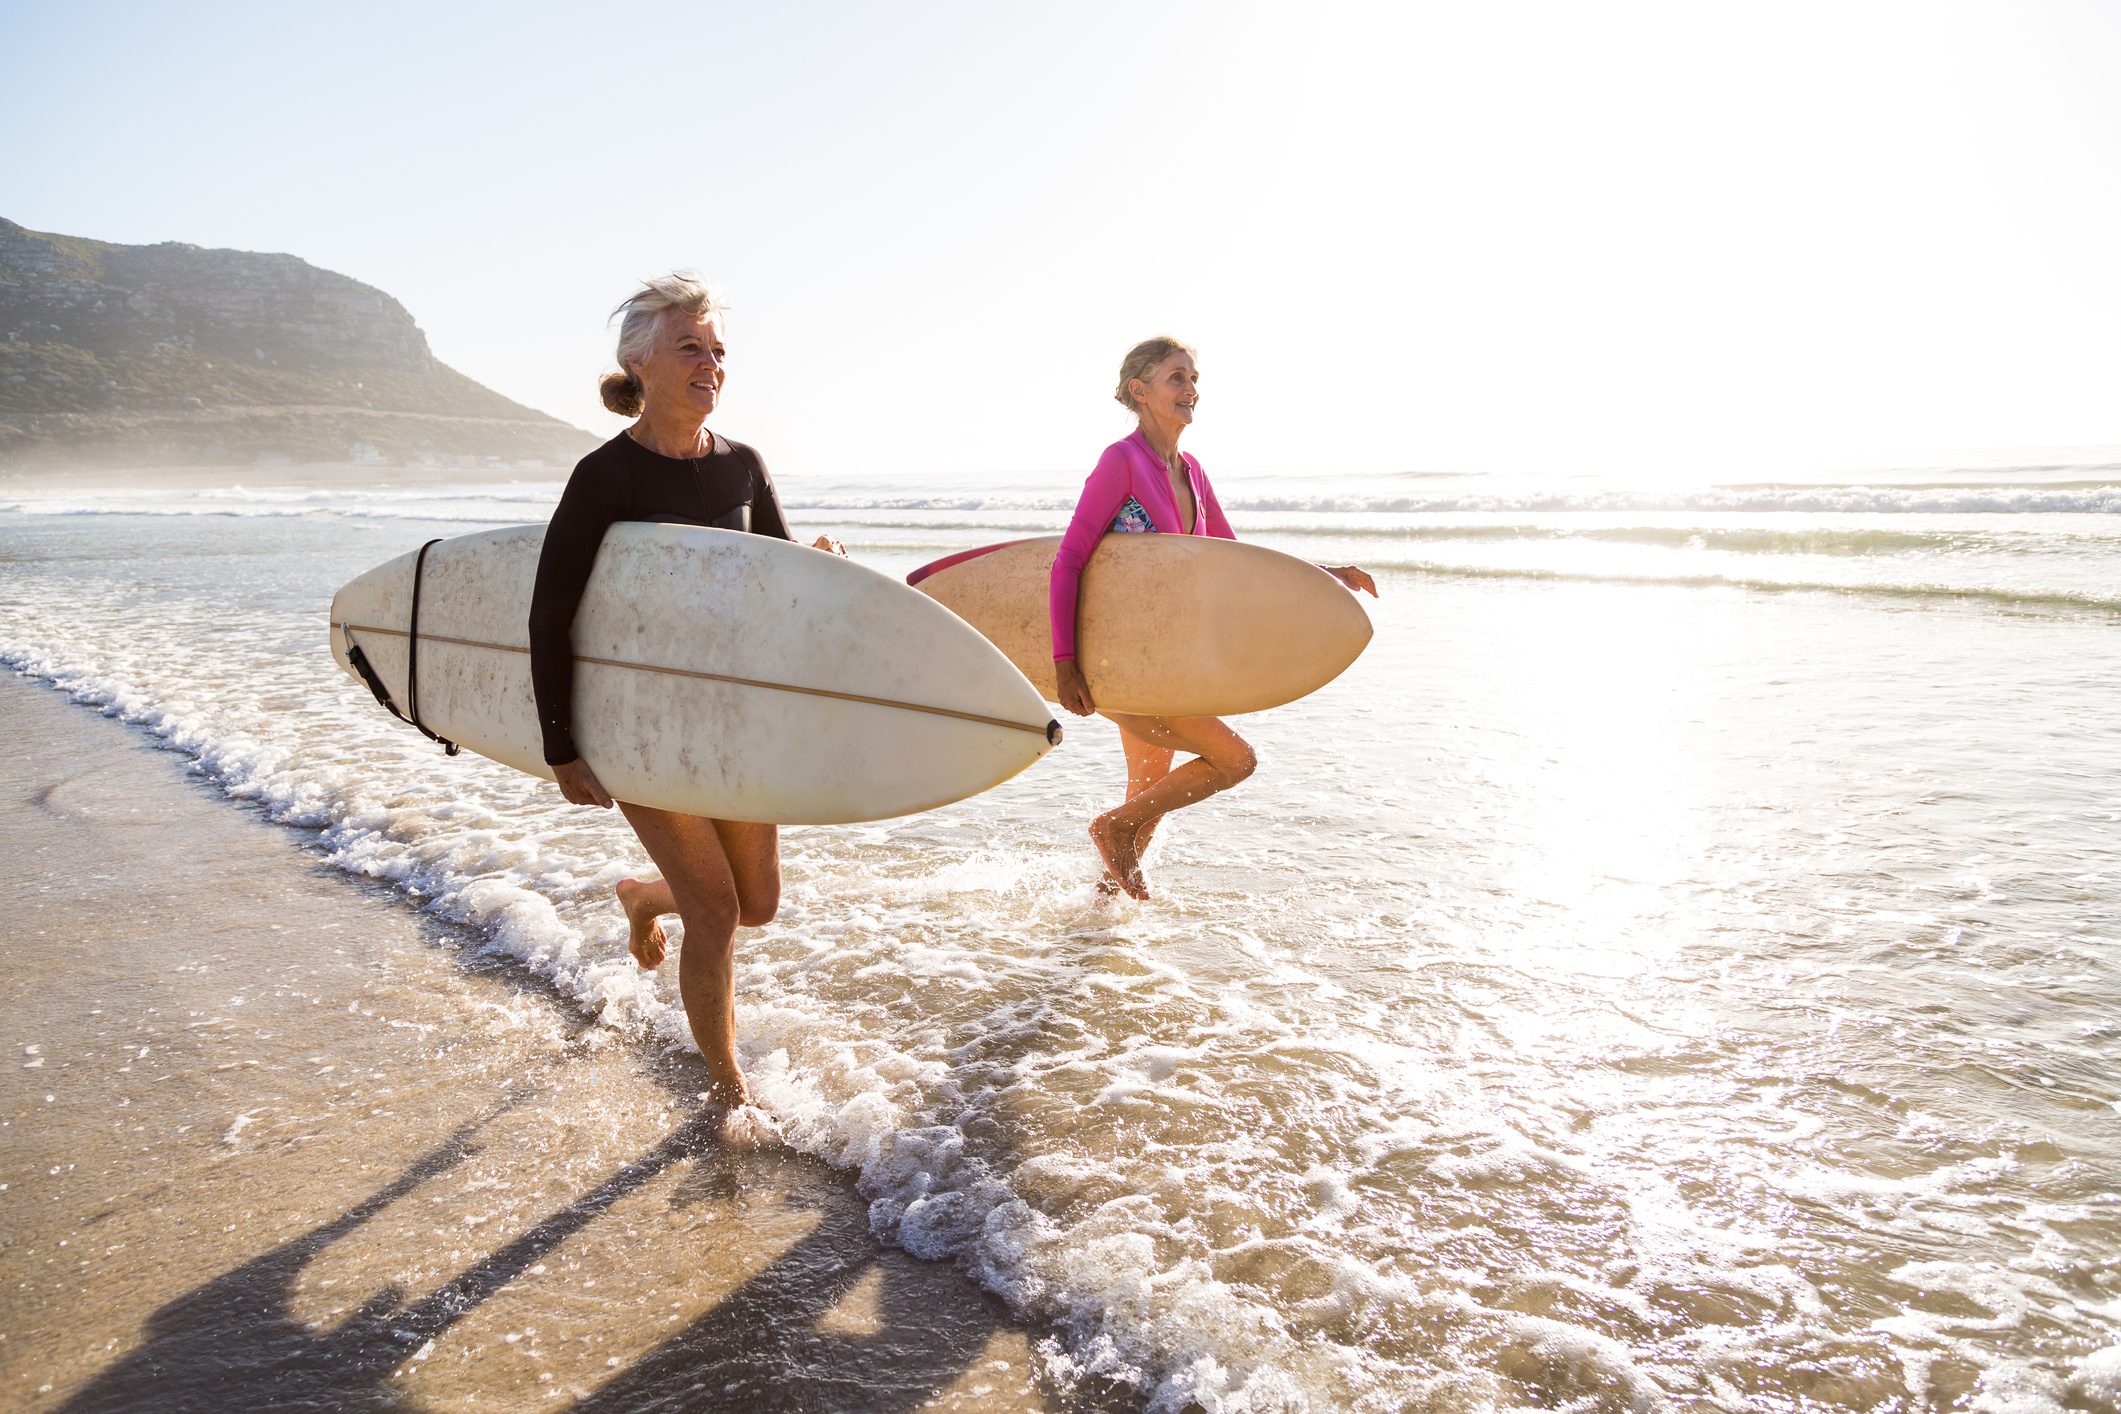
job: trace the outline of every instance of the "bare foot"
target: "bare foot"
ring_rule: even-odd
[[[1146,856],[1152,840],[1161,821],[1161,816],[1138,828],[1134,835],[1133,842],[1137,873],[1145,877]]]
[[[1128,894],[1138,899],[1147,899],[1149,894],[1140,870],[1133,832],[1113,823],[1108,815],[1093,820],[1088,828],[1092,839],[1112,879]]]
[[[652,971],[660,967],[667,957],[667,937],[649,898],[649,886],[636,879],[630,878],[618,882],[615,892],[629,922],[629,951],[640,967]]]
[[[713,1076],[711,1066],[709,1087],[698,1094],[703,1103],[734,1110],[752,1105],[752,1100],[742,1074],[731,1062],[727,1076]]]
[[[1136,860],[1136,878],[1144,878],[1145,857],[1148,844],[1155,832],[1157,821],[1153,820],[1137,830],[1134,836],[1134,856]],[[1096,890],[1100,895],[1109,896],[1122,892],[1120,883],[1111,873],[1103,873],[1096,880]]]
[[[768,1112],[749,1102],[723,1110],[718,1126],[720,1138],[729,1147],[756,1151],[778,1145],[783,1139],[778,1123]]]

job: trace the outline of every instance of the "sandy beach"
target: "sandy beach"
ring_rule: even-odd
[[[0,1152],[0,1411],[1063,1411],[1198,1414],[2121,1414],[2121,184],[2121,3],[1229,5],[748,6],[323,8],[17,7],[0,33],[0,201]],[[1120,714],[975,702],[927,567],[1046,537],[1097,542],[1079,583],[1019,579],[988,621],[1038,693],[1070,638],[1095,706],[1130,706],[1120,679],[1173,673],[1218,723],[1154,731]],[[583,767],[630,800],[786,821],[772,913],[746,889],[727,1011],[697,983],[724,946],[724,858],[680,858],[622,811],[570,804],[526,742],[565,697]],[[627,559],[628,518],[784,533],[827,589]],[[1353,603],[1369,619],[1361,653],[1315,691],[1256,708]],[[1137,531],[1191,534],[1201,575],[1160,575],[1099,608]],[[673,869],[666,963],[643,971],[616,891]],[[347,585],[417,558],[415,612],[370,621]],[[970,716],[1064,736],[1006,780]],[[1294,585],[1267,614],[1211,586],[1272,552]],[[699,1038],[750,1099],[733,1124],[706,1110]],[[394,698],[337,656],[349,633],[386,674],[429,645]],[[450,568],[499,536],[511,569],[476,587]],[[858,806],[889,782],[910,814]]]
[[[273,825],[187,776],[184,758],[44,686],[9,675],[0,690],[14,740],[0,773],[0,880],[11,1062],[0,1079],[0,1402],[24,1410],[359,1408],[1018,1410],[1059,1408],[1024,1328],[956,1271],[878,1244],[851,1176],[786,1150],[732,1151],[699,1121],[700,1066],[604,1030],[470,938],[316,862],[299,832]]]

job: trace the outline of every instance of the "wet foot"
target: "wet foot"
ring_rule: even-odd
[[[1137,874],[1145,877],[1146,855],[1162,817],[1158,817],[1141,826],[1134,834],[1133,840]]]
[[[725,1066],[710,1066],[709,1087],[697,1093],[703,1117],[723,1143],[735,1148],[757,1150],[782,1143],[783,1137],[777,1120],[754,1101],[742,1074],[732,1057]]]
[[[1112,880],[1131,897],[1146,900],[1149,894],[1140,870],[1139,860],[1135,845],[1135,832],[1112,821],[1110,816],[1100,816],[1089,825],[1089,832]]]
[[[667,957],[667,937],[654,908],[650,886],[629,877],[619,882],[615,891],[629,922],[629,952],[640,967],[652,971],[660,967]]]
[[[737,1149],[759,1150],[775,1146],[784,1141],[778,1122],[769,1113],[753,1104],[746,1103],[726,1108],[721,1115],[718,1124],[719,1136],[726,1145]]]
[[[724,1107],[733,1110],[749,1106],[753,1103],[745,1080],[732,1060],[725,1075],[714,1076],[710,1067],[710,1086],[699,1094],[699,1098],[708,1105]]]

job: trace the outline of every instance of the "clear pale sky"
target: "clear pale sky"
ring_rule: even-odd
[[[1199,345],[1205,399],[1189,443],[1215,470],[1613,470],[1696,477],[1961,450],[2121,444],[2121,7],[2108,0],[1525,4],[686,4],[36,5],[0,0],[0,213],[29,227],[97,238],[290,252],[389,291],[410,309],[440,357],[502,393],[604,434],[618,427],[593,394],[612,347],[604,317],[641,274],[686,265],[716,277],[732,299],[733,372],[718,426],[761,447],[783,480],[854,481],[1084,468],[1129,424],[1108,397],[1120,355],[1135,339],[1167,330]]]

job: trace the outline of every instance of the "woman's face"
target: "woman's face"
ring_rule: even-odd
[[[1198,400],[1199,375],[1191,354],[1181,351],[1171,355],[1144,378],[1133,380],[1139,415],[1145,420],[1183,427],[1191,423]]]
[[[648,358],[630,365],[644,385],[644,403],[670,410],[682,408],[704,419],[715,411],[726,372],[726,351],[720,314],[695,318],[677,310],[665,314]]]

